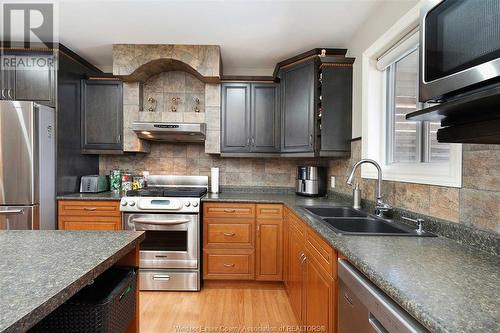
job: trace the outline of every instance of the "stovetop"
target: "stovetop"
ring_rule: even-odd
[[[138,190],[130,190],[126,192],[126,197],[194,197],[198,198],[204,196],[207,192],[207,188],[203,187],[148,187]]]

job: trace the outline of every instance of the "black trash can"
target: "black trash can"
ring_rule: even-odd
[[[94,283],[85,287],[66,302],[32,328],[29,332],[58,333],[88,333],[92,332],[101,333],[121,333],[126,330],[135,315],[136,297],[136,282],[137,276],[134,268],[118,268],[112,267],[95,279]]]

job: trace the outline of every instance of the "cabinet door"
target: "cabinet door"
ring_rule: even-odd
[[[123,124],[123,115],[122,82],[118,80],[82,80],[82,95],[81,93],[82,104],[81,110],[82,114],[82,150],[95,150],[99,151],[108,150],[122,150],[123,146],[122,138]]]
[[[257,222],[257,244],[256,252],[257,256],[256,267],[256,280],[273,281],[282,281],[283,236],[282,227],[283,223],[282,219],[259,219]]]
[[[313,152],[314,138],[314,61],[309,61],[286,69],[281,72],[281,113],[282,117],[281,140],[281,148],[282,152]]]
[[[304,293],[303,286],[304,272],[303,267],[305,254],[304,253],[304,236],[297,231],[294,227],[289,226],[288,231],[288,244],[289,248],[288,253],[288,294],[292,308],[299,322],[303,322],[303,306]]]
[[[324,67],[322,70],[322,87],[323,91],[322,108],[322,118],[321,153],[334,153],[349,152],[351,148],[352,108],[352,67]]]
[[[335,287],[335,281],[323,271],[320,265],[310,258],[308,253],[305,263],[305,274],[304,289],[305,293],[304,312],[305,316],[304,320],[304,324],[310,327],[313,326],[320,326],[319,331],[330,333],[334,333],[335,303],[336,298]]]
[[[15,66],[16,56],[6,54],[1,57],[0,74],[0,100],[11,100],[15,99]]]
[[[250,84],[230,83],[222,84],[222,127],[221,152],[248,152],[250,149]]]
[[[43,102],[47,102],[43,104],[54,105],[55,85],[55,59],[53,55],[28,54],[26,55],[20,55],[16,56],[16,67],[15,90],[15,99],[20,100],[25,100]]]
[[[251,135],[251,150],[254,152],[275,152],[280,150],[280,136],[279,99],[279,90],[277,84],[267,84],[251,84],[251,122],[252,126]]]
[[[289,266],[288,268],[289,262],[289,223],[290,215],[288,208],[285,207],[284,211],[283,224],[283,279],[286,290],[288,294],[289,288],[288,284],[289,282]]]

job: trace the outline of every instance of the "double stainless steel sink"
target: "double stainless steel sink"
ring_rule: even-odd
[[[428,232],[418,233],[416,229],[412,229],[411,226],[391,220],[382,219],[352,208],[346,207],[327,207],[305,206],[303,208],[308,212],[316,216],[326,223],[333,231],[339,234],[354,235],[396,236],[432,237],[436,235]]]

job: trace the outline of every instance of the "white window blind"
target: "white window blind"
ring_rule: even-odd
[[[419,38],[419,32],[418,27],[411,31],[396,43],[379,57],[377,59],[377,64],[376,66],[378,70],[383,71],[389,66],[410,53],[418,46]]]
[[[436,132],[440,125],[439,123],[424,122],[407,120],[406,115],[422,108],[423,104],[418,101],[418,74],[419,68],[418,29],[414,29],[385,52],[377,60],[377,69],[384,72],[386,84],[386,109],[387,115],[386,164],[399,163],[412,163],[445,162],[449,160],[449,144],[437,143]]]

